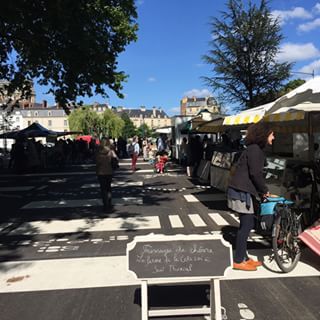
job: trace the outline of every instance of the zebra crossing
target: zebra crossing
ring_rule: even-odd
[[[0,223],[0,233],[6,232],[7,235],[53,234],[74,233],[84,230],[88,232],[120,231],[127,230],[133,230],[137,231],[142,230],[157,230],[164,229],[164,227],[161,223],[161,220],[168,218],[168,224],[164,225],[172,229],[183,228],[185,227],[184,220],[188,219],[194,229],[195,233],[197,228],[201,228],[206,227],[209,231],[216,226],[220,226],[237,225],[237,220],[230,216],[228,223],[227,218],[218,213],[210,213],[207,215],[210,219],[210,223],[206,222],[202,215],[198,214],[188,214],[184,215],[184,219],[179,214],[162,215],[160,220],[158,215],[145,216],[137,215],[134,217],[123,217],[119,214],[114,213],[105,218],[79,219],[59,220],[61,219],[52,219],[48,221],[39,220],[33,221],[25,221],[15,228],[15,222]]]

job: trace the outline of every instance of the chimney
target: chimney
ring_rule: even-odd
[[[58,101],[56,104],[56,108],[59,109],[60,109],[60,103]]]
[[[141,112],[145,112],[146,111],[146,107],[145,106],[141,106],[140,109]]]
[[[153,113],[153,117],[156,117],[156,108],[157,107],[153,106],[153,111],[152,109]]]
[[[42,105],[43,108],[47,108],[47,100],[43,100]]]

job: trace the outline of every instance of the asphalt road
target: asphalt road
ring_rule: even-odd
[[[131,174],[127,160],[123,161],[114,179],[113,196],[116,212],[106,215],[101,209],[99,189],[92,164],[74,166],[66,169],[19,176],[4,173],[0,174],[1,213],[0,218],[0,296],[1,320],[90,320],[122,320],[141,319],[141,297],[140,281],[128,273],[126,262],[126,246],[138,235],[156,234],[169,235],[183,234],[188,235],[221,234],[225,240],[233,244],[238,221],[225,207],[224,194],[202,183],[188,179],[178,166],[170,166],[166,175],[153,174],[151,166],[139,160],[138,171]],[[306,248],[296,269],[288,274],[282,274],[270,258],[271,253],[270,244],[265,238],[252,233],[248,247],[250,255],[264,259],[264,266],[256,272],[229,271],[226,278],[220,282],[223,319],[311,319],[319,319],[320,267],[319,258]],[[209,284],[206,282],[149,285],[149,303],[152,311],[164,307],[179,308],[183,306],[203,307],[209,304]],[[173,317],[170,319],[210,319],[202,315],[191,317]]]

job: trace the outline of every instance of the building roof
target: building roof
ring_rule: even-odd
[[[139,118],[142,116],[141,115],[145,118],[169,118],[169,116],[161,109],[142,109],[144,110],[138,109],[126,109],[114,108],[115,112],[118,114],[127,113],[130,118]]]

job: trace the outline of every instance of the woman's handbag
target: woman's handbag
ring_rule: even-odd
[[[112,157],[111,160],[111,164],[112,170],[115,170],[119,168],[119,163],[118,158],[114,157]]]

